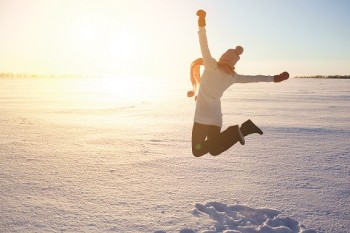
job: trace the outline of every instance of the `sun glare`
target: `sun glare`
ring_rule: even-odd
[[[76,17],[70,27],[69,32],[72,50],[79,54],[81,61],[87,60],[94,61],[90,64],[96,67],[97,70],[105,68],[113,70],[122,67],[129,66],[130,61],[135,57],[136,51],[136,45],[137,45],[135,37],[130,29],[117,24],[112,20],[101,17],[95,17],[87,15]],[[92,69],[94,67],[87,67],[88,69]]]
[[[164,93],[161,86],[149,80],[144,80],[132,78],[127,78],[123,79],[119,78],[102,78],[98,79],[90,79],[84,80],[82,85],[82,80],[79,81],[78,85],[85,90],[88,94],[84,96],[85,100],[92,102],[100,102],[113,105],[118,104],[126,104],[140,102],[144,102],[153,101],[161,98]]]
[[[161,88],[154,82],[152,82],[148,79],[138,79],[127,77],[132,70],[138,50],[138,46],[137,39],[132,28],[119,24],[114,20],[100,16],[86,14],[78,16],[74,19],[69,31],[71,39],[72,49],[78,53],[83,64],[87,59],[92,66],[86,66],[86,69],[95,70],[97,75],[105,76],[103,78],[86,80],[83,87],[91,93],[91,101],[95,101],[98,99],[103,102],[118,103],[141,101],[146,101],[154,99],[162,93]]]
[[[109,50],[112,56],[116,58],[120,57],[125,59],[129,58],[135,54],[135,50],[136,44],[133,38],[126,31],[122,31],[113,37],[109,44],[107,49]]]

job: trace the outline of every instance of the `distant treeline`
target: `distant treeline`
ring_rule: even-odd
[[[44,74],[26,73],[0,73],[0,78],[79,78],[82,76],[79,74]]]
[[[327,79],[350,79],[350,75],[336,75],[324,76],[320,75],[317,75],[313,76],[297,76],[294,78],[312,78]]]

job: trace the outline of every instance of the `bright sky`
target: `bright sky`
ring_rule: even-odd
[[[344,0],[224,0],[83,0],[0,0],[0,72],[68,73],[126,75],[139,75],[187,78],[191,61],[200,56],[197,32],[197,18],[195,14],[198,9],[207,10],[207,36],[212,54],[216,59],[227,49],[240,44],[246,49],[237,66],[238,74],[276,74],[286,70],[293,76],[304,75],[313,75],[350,74],[350,0]]]

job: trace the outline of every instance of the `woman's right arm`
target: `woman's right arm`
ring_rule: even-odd
[[[198,12],[197,10],[197,16],[199,16],[198,21],[199,31],[198,29],[199,40],[202,56],[204,63],[205,68],[208,69],[213,69],[217,68],[217,63],[215,59],[211,56],[208,44],[205,26],[206,26],[205,18],[206,14],[203,10],[199,10]]]

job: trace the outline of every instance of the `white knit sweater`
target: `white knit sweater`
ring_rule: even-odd
[[[256,76],[240,75],[236,73],[233,75],[229,75],[218,69],[217,61],[211,56],[208,46],[206,31],[205,27],[200,27],[198,32],[201,51],[204,62],[204,70],[202,76],[197,99],[196,104],[196,108],[194,117],[194,121],[201,124],[218,126],[221,127],[222,123],[221,98],[225,90],[233,84],[236,83],[265,82],[269,82],[273,81],[274,77],[273,76],[257,75]]]

